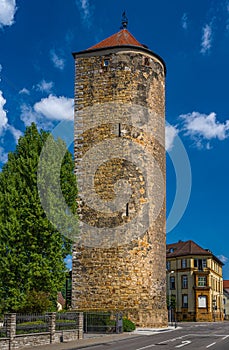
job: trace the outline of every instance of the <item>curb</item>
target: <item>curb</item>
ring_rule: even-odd
[[[142,336],[146,336],[154,335],[165,332],[169,332],[177,330],[183,327],[176,327],[178,328],[170,327],[167,328],[159,329],[137,328],[135,331],[126,333],[118,334],[112,334],[107,335],[107,334],[96,336],[91,335],[91,337],[85,337],[84,339],[60,343],[56,343],[44,345],[42,345],[26,348],[26,350],[69,350],[84,349],[90,347],[107,344],[111,342],[124,340],[132,338],[137,338]]]

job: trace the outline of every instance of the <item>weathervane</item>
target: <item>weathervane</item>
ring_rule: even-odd
[[[121,29],[126,29],[128,25],[128,19],[126,15],[126,14],[125,10],[122,15],[122,25]]]

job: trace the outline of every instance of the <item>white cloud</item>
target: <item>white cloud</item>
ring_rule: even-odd
[[[55,68],[57,68],[61,70],[63,70],[65,66],[65,61],[64,59],[59,57],[54,50],[51,50],[50,53],[51,60],[53,63]]]
[[[183,29],[187,30],[188,26],[188,17],[186,13],[184,13],[182,17],[181,22]]]
[[[48,82],[43,79],[40,83],[37,84],[37,90],[43,92],[41,93],[45,92],[47,93],[51,92],[52,88],[53,88],[54,84],[53,82]]]
[[[229,258],[228,258],[223,255],[218,255],[220,256],[217,256],[219,260],[225,264],[228,262]]]
[[[202,32],[201,50],[200,52],[203,54],[205,54],[211,49],[212,43],[212,26],[208,24],[207,24],[203,27]]]
[[[15,142],[17,142],[19,138],[20,137],[24,134],[19,130],[14,127],[15,126],[9,125],[8,124],[8,129],[12,134],[15,140]]]
[[[175,127],[171,125],[166,125],[165,132],[165,145],[166,151],[170,151],[173,147],[174,143],[174,141],[179,132],[179,130]]]
[[[210,149],[210,145],[209,141],[213,139],[217,139],[222,140],[226,139],[229,135],[229,120],[226,120],[223,124],[216,120],[216,113],[213,112],[209,114],[202,114],[198,112],[193,112],[187,114],[181,115],[180,118],[183,122],[183,130],[187,136],[189,136],[195,141],[198,148],[205,147]]]
[[[79,8],[81,16],[85,24],[89,27],[91,26],[92,8],[90,5],[90,4],[89,0],[76,0],[77,7]]]
[[[48,130],[54,127],[53,122],[52,122],[41,115],[35,112],[32,106],[26,104],[22,104],[24,105],[21,105],[21,113],[20,118],[26,126],[30,126],[33,123],[35,123],[39,129]]]
[[[16,142],[21,135],[22,135],[21,131],[8,124],[7,112],[6,111],[4,108],[4,106],[6,103],[6,99],[4,99],[2,91],[0,89],[0,137],[4,131],[9,130],[12,134]],[[6,156],[2,148],[0,148],[0,159],[5,159],[6,157]]]
[[[3,130],[7,128],[8,120],[6,110],[4,108],[5,103],[6,105],[6,100],[4,99],[2,91],[0,89],[0,135],[2,134]]]
[[[50,94],[47,98],[43,98],[32,107],[28,105],[24,104],[21,107],[21,119],[27,127],[33,122],[43,129],[47,129],[52,127],[54,121],[73,120],[74,108],[74,99],[69,98],[62,96],[58,97]]]
[[[8,155],[5,151],[3,147],[0,146],[0,163],[6,163],[8,159]]]
[[[34,112],[31,106],[24,104],[22,104],[21,107],[21,115],[20,117],[21,119],[24,123],[27,126],[31,125],[33,122],[36,123],[37,123],[38,116]]]
[[[20,94],[30,95],[30,91],[28,89],[24,88],[20,90],[19,93]]]
[[[39,114],[44,116],[48,119],[53,120],[72,120],[73,118],[73,113],[74,99],[68,98],[67,98],[63,96],[58,97],[50,94],[47,98],[43,98],[40,102],[37,102],[34,106],[34,111]]]
[[[4,26],[11,26],[14,22],[14,18],[16,11],[16,1],[14,0],[0,0],[0,28]]]

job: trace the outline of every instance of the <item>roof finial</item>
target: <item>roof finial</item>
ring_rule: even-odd
[[[125,10],[122,15],[122,25],[121,29],[126,29],[128,25],[128,19],[126,15],[126,14]]]

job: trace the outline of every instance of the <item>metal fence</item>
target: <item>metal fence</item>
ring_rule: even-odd
[[[71,341],[69,340],[83,339],[83,313],[75,312],[77,313],[58,314],[54,312],[46,314],[29,314],[25,315],[13,313],[5,315],[4,323],[0,321],[0,349],[10,349],[24,347],[28,346],[32,347],[39,344],[42,345],[50,344],[56,342]]]
[[[78,315],[75,311],[75,313],[67,312],[69,313],[58,313],[56,316],[56,331],[69,330],[75,330],[77,327]]]
[[[123,331],[122,320],[122,313],[102,312],[85,312],[83,319],[83,329],[85,333],[120,333]],[[50,333],[50,315],[46,314],[16,314],[16,335],[30,334],[35,333]],[[56,313],[54,323],[55,331],[59,332],[62,331],[66,331],[77,330],[79,326],[79,314],[75,312],[67,312],[65,313]],[[0,339],[7,336],[6,322],[0,324]]]
[[[122,331],[122,316],[119,312],[119,314],[115,314],[106,312],[107,313],[95,312],[85,312],[84,315],[84,333],[121,333]]]
[[[49,319],[48,315],[34,314],[29,314],[25,315],[17,314],[16,319],[16,333],[17,335],[21,334],[38,333],[49,332]]]

